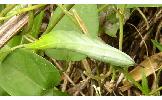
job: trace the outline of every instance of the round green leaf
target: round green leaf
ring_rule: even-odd
[[[54,86],[58,85],[58,84],[60,80],[60,75],[57,69],[49,62],[43,58],[36,54],[28,50],[22,49],[17,49],[10,53],[0,65],[0,87],[2,87],[5,91],[11,95],[21,95],[19,96],[28,95],[41,95],[41,93],[45,90]]]

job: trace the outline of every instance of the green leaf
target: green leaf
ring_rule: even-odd
[[[115,10],[114,10],[113,6],[109,6],[107,11],[108,11],[106,24],[105,25],[104,29],[106,34],[107,34],[112,37],[116,37],[117,32],[119,28],[119,19],[116,17],[118,17]],[[128,18],[129,20],[130,14],[130,9],[124,9],[124,24]],[[121,7],[121,8],[125,6],[123,5],[119,7]]]
[[[162,44],[161,44],[156,40],[151,40],[154,46],[157,47],[161,52],[162,50]]]
[[[1,6],[0,9],[1,13],[0,11],[0,17],[3,17],[11,10],[17,5],[15,4],[9,4],[11,5],[3,4],[5,5],[0,5]]]
[[[22,37],[22,35],[15,35],[15,36],[11,38],[12,39],[8,41],[7,46],[12,47],[16,47],[14,46],[20,45]]]
[[[105,33],[112,37],[116,37],[116,34],[119,28],[119,23],[118,22],[113,24],[112,23],[108,23],[105,28]]]
[[[39,31],[41,26],[42,20],[44,16],[44,11],[42,11],[34,18],[33,25],[32,29],[30,33],[33,37],[37,38],[40,33]]]
[[[5,8],[5,4],[0,4],[0,11],[1,11]]]
[[[27,44],[23,47],[34,49],[48,49],[57,48],[61,49],[70,50],[76,52],[81,53],[88,56],[93,58],[99,60],[109,63],[113,65],[120,66],[129,66],[134,65],[134,62],[132,58],[126,54],[119,50],[108,45],[104,43],[98,39],[93,39],[95,38],[88,37],[85,35],[78,32],[72,31],[63,31],[59,30],[57,31],[53,31],[41,37],[40,39],[33,43]]]
[[[0,96],[8,96],[10,95],[6,92],[0,87]]]
[[[58,88],[53,88],[55,89],[51,89],[45,92],[44,96],[67,96],[69,95],[65,92],[62,92],[57,89]]]
[[[90,36],[94,38],[97,38],[98,34],[97,34],[98,32],[99,22],[98,18],[97,5],[93,4],[77,4],[73,6],[70,11],[73,9],[75,9],[78,14],[85,24],[85,25],[87,28]],[[80,28],[79,30],[78,28],[71,20],[68,16],[65,15],[53,29],[54,30],[61,30],[72,31],[76,31],[81,32]]]
[[[48,26],[45,32],[43,33],[45,34],[50,32],[59,21],[64,15],[64,13],[58,6],[55,11],[53,11],[52,15],[49,22]],[[75,5],[73,4],[64,4],[63,7],[67,9],[66,10],[72,9],[71,8]]]
[[[41,95],[41,93],[45,90],[54,86],[58,85],[58,84],[60,80],[60,75],[57,69],[49,62],[43,58],[32,52],[28,50],[22,49],[16,49],[6,57],[6,58],[0,65],[0,87],[4,89],[5,91],[11,95],[21,95],[19,96],[28,95]]]
[[[142,70],[142,88],[143,92],[145,95],[149,95],[149,90],[147,78],[145,74],[144,70]]]
[[[73,51],[62,49],[47,49],[45,52],[48,56],[56,59],[59,60],[74,61],[80,61],[80,60],[85,58],[86,56],[82,54],[78,53],[77,53]]]
[[[117,8],[123,9],[126,8],[126,4],[116,4]]]
[[[22,9],[22,7],[23,9],[25,5],[21,4],[18,4],[6,14],[5,17],[7,16],[11,16],[15,14],[17,11],[18,10]]]
[[[69,95],[65,92],[60,91],[56,88],[54,88],[53,91],[53,96],[67,96]]]
[[[11,51],[11,48],[10,47],[6,45],[5,47],[4,45],[4,47],[0,49],[0,63],[2,63],[7,56]]]
[[[89,32],[89,35],[94,38],[96,38],[98,35],[97,36],[99,24],[98,18],[97,5],[86,4],[82,5],[80,4],[76,4],[78,5],[74,5],[71,9],[75,9],[80,17],[83,21]],[[48,56],[54,58],[58,60],[65,60],[78,61],[82,59],[86,58],[86,56],[79,53],[74,52],[70,51],[66,51],[62,49],[49,49],[51,50],[47,50],[46,53]],[[73,22],[69,17],[65,15],[56,25],[53,30],[57,30],[74,31],[81,32],[81,31]],[[62,36],[65,37],[66,37],[66,35]]]
[[[35,24],[34,22],[34,11],[32,10],[28,12],[28,21],[27,25],[23,28],[22,32],[20,33],[21,35],[28,34],[32,31],[34,31],[32,29],[36,23],[39,23],[40,21],[41,20],[37,20],[38,22],[35,21]],[[41,11],[42,12],[38,14],[38,15],[36,15],[35,19],[39,19],[36,17],[40,16],[41,13],[43,12]],[[37,30],[38,30],[40,26],[39,24],[37,29],[36,27]],[[28,7],[31,7],[33,5],[28,5]],[[26,42],[27,41],[22,41],[22,43]],[[40,19],[41,19],[41,18],[40,17]],[[37,32],[38,31],[36,31],[36,32]]]
[[[9,41],[4,47],[0,49],[0,63],[2,63],[5,58],[6,58],[9,53],[11,53],[11,47],[13,47],[19,45],[21,41],[22,36],[21,35],[17,35],[15,36],[10,40]]]
[[[112,6],[110,6],[108,10],[108,14],[106,24],[104,28],[105,28],[105,33],[112,37],[116,37],[116,34],[119,28],[119,22],[117,17],[116,16],[116,12],[114,11]]]

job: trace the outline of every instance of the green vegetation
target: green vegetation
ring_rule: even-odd
[[[10,5],[0,4],[0,47],[1,45],[0,54],[0,95],[4,96],[8,95],[13,96],[52,96],[83,95],[105,96],[120,95],[161,95],[161,86],[160,79],[162,60],[162,54],[157,52],[162,51],[161,36],[160,34],[162,25],[160,19],[162,18],[161,13],[162,9],[160,8],[162,5],[131,5],[89,4],[42,4],[33,5],[31,4],[22,5],[18,4],[14,5]]]

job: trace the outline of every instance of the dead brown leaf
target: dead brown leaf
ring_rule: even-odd
[[[152,74],[156,71],[160,69],[162,66],[162,52],[155,54],[152,56],[147,58],[136,67],[131,71],[130,70],[129,75],[136,81],[140,81],[142,78],[142,72],[140,71],[144,70],[145,75],[148,76]],[[131,86],[131,83],[126,80],[122,83],[124,84],[121,88],[120,86],[120,90],[124,92],[124,91],[128,90]]]

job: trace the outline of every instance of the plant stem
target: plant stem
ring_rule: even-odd
[[[122,14],[118,14],[119,16],[119,21],[120,27],[119,40],[119,50],[123,51],[122,50],[123,38],[123,29],[124,15]],[[120,12],[119,11],[119,13],[120,13]]]
[[[0,21],[3,20],[9,19],[10,18],[18,14],[19,14],[29,11],[40,8],[41,7],[46,5],[44,4],[38,4],[40,5],[36,5],[29,7],[17,10],[16,12],[9,16],[4,17],[0,17]]]
[[[77,13],[76,10],[73,9],[72,11],[75,19],[76,19],[77,22],[81,30],[87,35],[88,35],[88,31],[86,27],[84,22],[83,21]]]
[[[57,6],[69,17],[73,20],[74,20],[71,13],[68,11],[67,10],[63,5],[59,4]]]
[[[24,37],[24,38],[30,42],[33,42],[37,40],[37,39],[30,35],[31,34],[27,34],[22,36]]]
[[[22,48],[26,45],[24,44],[16,46],[12,48],[11,47],[11,51],[14,51],[15,49]]]
[[[157,89],[149,93],[151,95],[152,95],[157,92],[161,90],[162,90],[162,86]]]
[[[115,76],[115,74],[116,72],[112,65],[110,65],[112,68],[112,76],[111,81],[112,83],[115,79],[116,74]]]
[[[78,20],[76,18],[75,14],[76,14],[75,10],[71,10],[74,12],[71,13],[65,9],[62,5],[58,4],[57,6],[61,8],[59,9],[63,9],[62,10],[65,14],[66,15],[69,17],[78,28],[79,29],[84,32],[83,30],[85,29],[82,29],[82,28],[78,22]]]

